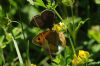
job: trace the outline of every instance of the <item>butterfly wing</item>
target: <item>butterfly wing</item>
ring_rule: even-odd
[[[65,36],[63,32],[58,32],[59,38],[60,43],[62,47],[65,47],[66,45],[66,40]]]
[[[44,26],[49,28],[53,27],[53,25],[55,21],[55,15],[53,11],[49,10],[45,10],[41,13],[41,17],[45,24],[46,25]]]
[[[48,52],[51,54],[56,54],[54,53],[58,52],[59,49],[58,48],[60,45],[64,47],[65,47],[66,42],[65,41],[65,37],[63,33],[59,33],[53,30],[48,30],[50,31],[46,31],[41,33],[34,38],[33,38],[32,42],[39,46],[43,48]]]
[[[44,34],[47,32],[43,32],[37,35],[37,36],[32,39],[32,43],[37,45],[38,46],[43,47],[44,46],[45,38]]]
[[[57,50],[57,35],[55,31],[46,31],[44,32],[43,32],[37,35],[37,36],[33,38],[32,43],[37,45],[38,46],[42,47],[43,48],[48,52],[53,53],[57,52],[58,48]]]
[[[53,30],[51,31],[49,31],[49,33],[46,37],[46,38],[48,41],[50,50],[52,54],[59,53],[64,49],[65,46],[66,48],[66,41],[65,36],[63,32],[57,32]]]
[[[58,50],[58,42],[59,44],[58,39],[58,35],[56,31],[49,31],[49,32],[46,36],[45,38],[48,40],[48,45],[49,43],[48,51],[49,49],[51,53],[56,53]]]
[[[42,11],[41,15],[38,15],[34,16],[31,22],[31,24],[32,22],[34,26],[44,29],[45,28],[50,28],[51,29],[52,28],[54,23],[55,23],[55,15],[53,11],[49,10],[45,10],[43,11]]]
[[[32,22],[34,26],[41,28],[43,28],[44,24],[44,23],[40,15],[35,15],[37,16],[34,16],[31,22]]]

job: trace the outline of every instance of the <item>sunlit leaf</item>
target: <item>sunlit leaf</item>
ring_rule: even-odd
[[[96,5],[97,4],[100,4],[100,0],[95,0]]]
[[[74,2],[74,0],[62,0],[62,3],[67,6],[72,6]]]
[[[31,5],[35,5],[34,4],[33,0],[27,0]]]
[[[0,36],[0,48],[5,48],[7,46],[3,43],[4,37],[4,36]]]
[[[46,7],[43,1],[41,0],[36,0],[34,3],[34,5],[41,6],[45,8],[46,8]]]
[[[88,35],[89,37],[95,39],[99,44],[100,42],[100,26],[99,25],[95,25],[97,26],[94,26],[90,29],[88,31]]]

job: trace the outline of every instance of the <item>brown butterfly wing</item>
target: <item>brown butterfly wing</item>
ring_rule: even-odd
[[[55,23],[55,15],[53,11],[49,10],[45,10],[43,11],[42,11],[41,15],[38,15],[34,16],[31,22],[32,23],[34,24],[32,25],[43,29],[50,28],[51,29],[52,28],[54,23]]]
[[[45,38],[48,40],[49,47],[48,50],[50,50],[51,53],[56,53],[58,50],[58,46],[59,42],[58,39],[58,35],[56,31],[49,31],[49,32],[46,36]]]
[[[57,46],[58,46],[57,43],[57,35],[55,31],[47,31],[40,33],[40,34],[33,38],[32,43],[33,43],[45,49],[47,52],[54,53],[58,51]]]
[[[65,47],[66,45],[66,40],[65,36],[63,32],[59,32],[58,35],[59,35],[59,39],[61,46]]]
[[[43,28],[44,24],[44,23],[40,15],[35,15],[37,16],[34,16],[31,22],[34,24],[32,25],[40,28]]]
[[[45,46],[44,45],[45,39],[45,33],[47,32],[43,32],[37,35],[37,36],[32,39],[32,43],[37,45],[41,47]]]
[[[46,38],[48,41],[51,53],[54,54],[57,52],[61,51],[61,50],[57,48],[60,46],[63,48],[66,47],[66,41],[65,36],[63,32],[58,32],[51,30],[53,31],[49,31],[49,33],[46,37]]]
[[[45,50],[51,54],[53,54],[57,52],[58,50],[58,46],[60,45],[64,47],[65,47],[65,45],[66,43],[64,34],[61,32],[61,33],[51,30],[47,31],[41,33],[34,38],[33,38],[32,42],[39,46],[40,46],[45,49]]]
[[[49,10],[45,10],[41,13],[41,17],[44,22],[45,26],[43,27],[48,27],[49,28],[53,27],[53,25],[55,22],[55,15],[53,11]]]

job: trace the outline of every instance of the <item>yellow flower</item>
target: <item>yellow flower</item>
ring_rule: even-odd
[[[78,58],[76,54],[74,54],[74,60],[73,58],[72,63],[74,66],[78,66],[77,65],[82,63],[79,63],[83,61],[82,60],[78,55]]]
[[[74,55],[74,59],[73,57],[72,64],[75,66],[76,66],[80,64],[83,64],[87,62],[89,57],[89,52],[83,50],[79,50],[78,57],[75,53]]]
[[[89,52],[83,50],[79,50],[79,52],[78,56],[82,58],[83,59],[85,59],[89,57]]]
[[[37,66],[35,64],[31,64],[31,66]]]
[[[61,23],[57,24],[54,24],[53,28],[52,29],[52,30],[56,30],[57,32],[61,31],[64,26],[64,23],[59,22]]]
[[[76,54],[74,54],[74,59],[72,60],[72,64],[76,66],[79,62],[78,61]]]

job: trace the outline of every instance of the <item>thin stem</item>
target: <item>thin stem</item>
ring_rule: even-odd
[[[29,41],[28,39],[27,48],[27,58],[29,58]]]
[[[31,61],[29,59],[29,39],[28,41],[27,45],[28,43],[27,48],[27,62],[28,66],[32,65],[31,64]]]
[[[78,16],[78,6],[79,2],[80,1],[76,0],[75,9],[75,15]]]
[[[53,9],[54,11],[60,19],[62,21],[63,21],[62,17],[60,15],[56,10],[57,9]]]
[[[23,35],[25,41],[25,37],[24,30],[22,22],[21,22],[22,33]]]
[[[76,46],[76,32],[74,30],[73,34],[72,38],[73,37],[74,46]]]
[[[25,36],[24,32],[23,23],[21,22],[20,23],[22,29],[22,33],[25,41]],[[21,20],[20,12],[19,11],[19,14],[20,22]]]
[[[69,38],[72,48],[74,55],[76,53],[74,47],[73,43],[70,36],[69,37]],[[61,16],[59,14],[55,9],[53,9],[57,15],[60,19],[62,21],[63,20]],[[73,17],[73,8],[71,8],[72,10],[72,15]],[[71,18],[73,18],[73,23],[74,23],[74,17]],[[73,24],[73,25],[74,25],[74,24]]]
[[[74,15],[73,10],[73,6],[71,6],[71,9],[72,17],[73,29],[74,31]]]
[[[4,49],[0,48],[0,55],[2,59],[4,64],[5,64],[5,58],[4,57],[3,50]]]
[[[73,4],[71,7],[72,19],[72,21],[73,25],[72,23],[73,28],[72,31],[73,29],[72,36],[74,42],[74,45],[76,45],[76,37],[75,28],[74,17],[73,8]]]
[[[73,43],[70,36],[69,37],[70,43],[74,54],[76,54]]]
[[[19,59],[19,61],[22,65],[23,63],[23,61],[19,50],[16,40],[15,42],[14,36],[12,36],[12,40],[13,40],[16,51]]]

